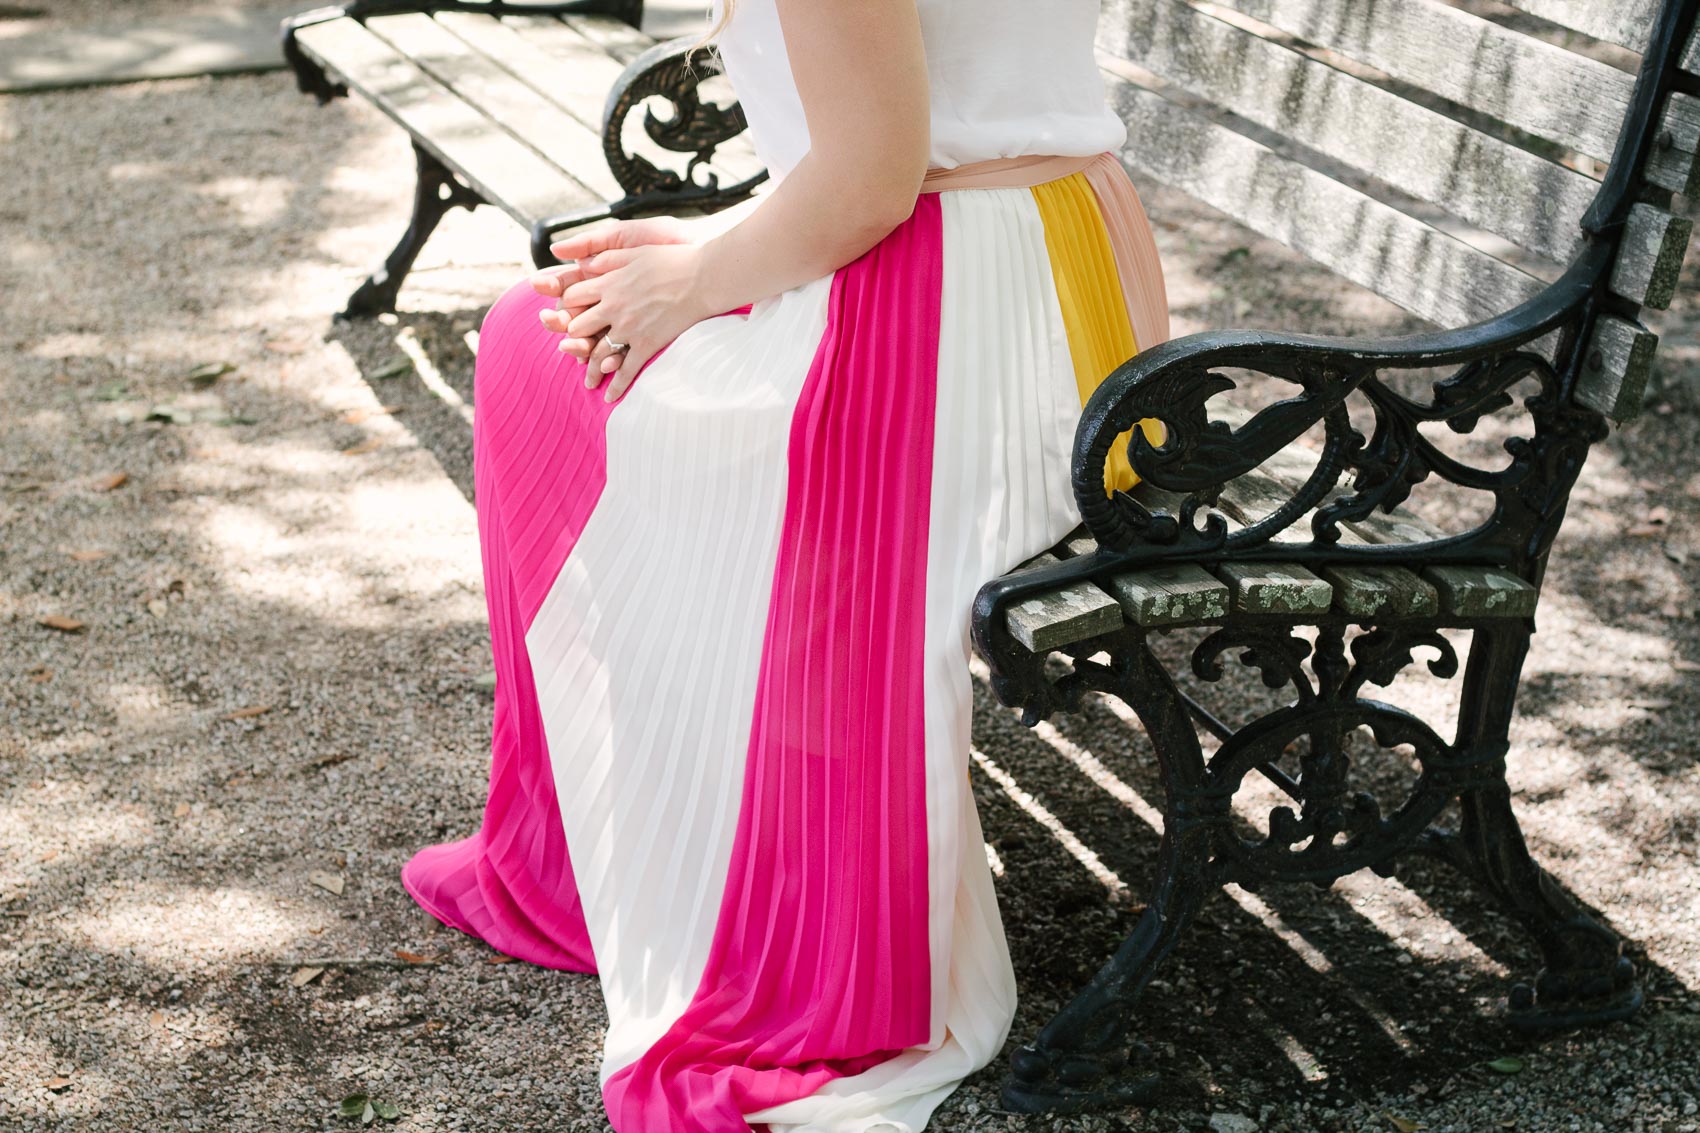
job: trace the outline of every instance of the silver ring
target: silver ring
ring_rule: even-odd
[[[610,351],[617,352],[623,352],[629,350],[629,344],[616,342],[610,339],[604,339],[605,344]]]

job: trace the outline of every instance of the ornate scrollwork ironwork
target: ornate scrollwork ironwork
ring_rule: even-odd
[[[634,59],[608,94],[603,117],[603,149],[612,173],[629,198],[637,199],[661,193],[676,201],[681,195],[715,196],[720,192],[719,177],[710,171],[702,174],[717,148],[748,128],[739,103],[721,104],[702,98],[701,83],[723,72],[718,57],[710,52],[692,52],[694,41],[676,40],[656,45]],[[684,172],[660,168],[646,158],[627,149],[624,140],[624,126],[632,111],[643,108],[643,129],[650,141],[671,152],[692,154]],[[649,102],[658,98],[667,104],[671,113],[661,116]],[[740,187],[747,193],[765,174]]]

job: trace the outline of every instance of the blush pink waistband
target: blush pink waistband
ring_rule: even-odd
[[[1083,171],[1103,155],[1095,154],[1084,156],[1026,155],[968,163],[950,168],[930,168],[926,171],[921,189],[923,193],[967,188],[1028,188]]]

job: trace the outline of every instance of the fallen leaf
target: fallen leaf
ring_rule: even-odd
[[[298,988],[309,984],[323,974],[326,969],[323,967],[310,966],[298,968],[291,977],[291,985]]]
[[[1512,1075],[1519,1073],[1524,1069],[1525,1065],[1522,1060],[1514,1057],[1502,1057],[1486,1063],[1487,1068],[1501,1074]]]
[[[1671,516],[1669,509],[1661,504],[1650,509],[1645,516],[1645,522],[1651,524],[1669,524]]]
[[[1629,701],[1629,707],[1653,711],[1657,711],[1670,708],[1673,702],[1667,699],[1642,699]]]
[[[398,356],[372,372],[369,377],[375,380],[387,380],[396,378],[412,371],[413,367],[412,361],[404,356]]]
[[[409,964],[428,964],[436,962],[432,957],[400,949],[396,949],[393,954],[398,958]]]
[[[1650,537],[1662,534],[1664,529],[1661,525],[1652,523],[1639,523],[1627,529],[1626,534],[1635,537]]]
[[[1385,1111],[1382,1116],[1400,1133],[1414,1133],[1426,1127],[1414,1120],[1390,1113]]]
[[[180,818],[187,817],[192,811],[192,805],[186,802],[179,802],[175,806],[173,811],[174,817]]]
[[[254,705],[235,710],[223,715],[219,719],[228,721],[258,717],[271,711],[271,705]]]
[[[512,962],[517,958],[504,954],[497,954],[487,958],[486,962],[490,964],[504,964]]]
[[[493,692],[497,685],[497,675],[493,670],[474,679],[474,686],[483,692]]]
[[[128,472],[119,471],[111,474],[98,480],[93,486],[95,491],[112,491],[122,486],[128,482],[129,476]]]
[[[187,380],[199,386],[208,386],[215,382],[221,377],[236,370],[236,365],[226,362],[216,362],[201,365],[190,371],[186,376]]]
[[[429,1020],[421,1025],[421,1029],[428,1032],[436,1032],[446,1028],[446,1022],[439,1020]]]
[[[350,1095],[343,1098],[339,1106],[339,1115],[346,1117],[359,1117],[368,1106],[368,1095],[360,1093]]]
[[[97,401],[114,401],[123,399],[128,393],[126,383],[122,381],[118,381],[102,385],[94,395]]]
[[[159,598],[149,599],[146,605],[147,608],[152,615],[159,618],[163,618],[167,613],[169,608],[165,601]]]
[[[168,404],[160,404],[151,408],[144,419],[150,421],[159,421],[177,425],[189,424],[193,422],[193,415],[192,411]]]
[[[73,1084],[72,1079],[68,1077],[55,1077],[44,1082],[43,1085],[49,1090],[56,1093],[64,1092]]]
[[[149,1014],[149,1024],[156,1026],[163,1026],[166,1020],[166,1014],[161,1010],[156,1009]]]
[[[392,415],[401,412],[401,406],[387,406],[374,407],[359,407],[345,411],[339,418],[340,422],[346,424],[358,424],[374,416]]]
[[[297,355],[303,353],[309,348],[309,344],[300,341],[282,340],[271,340],[264,343],[265,349],[272,352],[289,355]]]
[[[76,619],[60,615],[45,615],[37,619],[42,626],[66,633],[83,633],[86,628],[84,623]]]
[[[1670,543],[1666,543],[1663,549],[1666,558],[1678,565],[1685,565],[1689,558],[1687,551]]]
[[[91,562],[107,557],[109,552],[101,550],[86,549],[82,550],[75,550],[67,552],[68,556],[75,561],[82,562]]]
[[[383,446],[384,442],[382,438],[372,437],[366,440],[342,450],[345,455],[353,456],[366,454],[375,451]]]
[[[47,862],[56,858],[59,854],[59,849],[50,849],[45,851],[39,856],[38,861],[43,862]]]
[[[344,880],[342,876],[319,870],[315,870],[310,873],[308,878],[311,883],[336,895],[341,895],[344,889]]]
[[[399,1107],[389,1102],[381,1100],[374,1100],[371,1105],[379,1118],[388,1121],[393,1121],[399,1119],[400,1115]]]
[[[44,667],[39,667],[30,670],[28,675],[31,683],[39,684],[46,683],[52,680],[54,674],[52,670]]]

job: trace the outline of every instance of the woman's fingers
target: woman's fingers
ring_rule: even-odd
[[[577,266],[586,278],[604,275],[625,265],[642,252],[640,248],[612,248],[595,253],[579,261]]]
[[[609,372],[609,363],[618,364],[621,352],[615,351],[608,346],[608,335],[602,335],[596,340],[594,349],[588,355],[585,376],[586,389],[596,389],[603,383]]]
[[[616,219],[610,219],[588,226],[565,239],[551,245],[551,251],[559,260],[580,260],[604,249],[617,246],[620,228],[626,222]]]
[[[583,274],[577,264],[569,264],[542,269],[528,278],[533,289],[542,295],[559,298],[566,288],[584,279]]]
[[[594,305],[603,297],[604,283],[600,278],[582,278],[565,288],[560,296],[560,307],[586,309]]]
[[[634,343],[624,352],[617,370],[609,382],[603,398],[608,402],[614,402],[620,399],[628,389],[639,372],[655,352]]]
[[[609,314],[606,310],[606,304],[599,304],[579,313],[562,327],[563,332],[575,338],[590,338],[602,334],[609,329],[611,323]],[[565,319],[567,312],[552,312]],[[549,320],[545,318],[545,324],[549,326]]]

